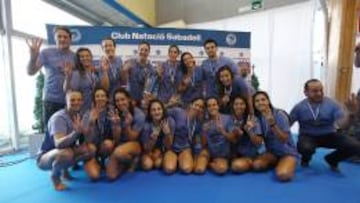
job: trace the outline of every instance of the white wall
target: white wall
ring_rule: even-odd
[[[255,66],[255,71],[259,78],[260,82],[260,88],[268,92],[274,105],[289,111],[297,102],[303,98],[303,84],[308,79],[314,77],[312,65],[312,42],[315,5],[314,0],[302,3],[278,8],[217,21],[188,25],[189,28],[222,30],[231,31],[251,31],[251,61]]]

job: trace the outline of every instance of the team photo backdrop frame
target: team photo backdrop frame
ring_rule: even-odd
[[[94,62],[98,62],[100,58],[103,54],[101,48],[101,42],[103,38],[110,37],[115,40],[117,44],[116,49],[116,55],[121,56],[123,61],[137,56],[137,45],[142,41],[148,41],[151,45],[151,49],[149,59],[152,63],[156,63],[164,61],[168,58],[168,49],[169,45],[174,44],[178,45],[181,52],[187,51],[193,54],[194,58],[196,59],[197,65],[201,65],[201,61],[208,58],[203,48],[203,43],[206,39],[211,38],[217,41],[218,45],[218,54],[231,58],[236,62],[250,62],[250,42],[251,32],[233,32],[208,30],[186,29],[164,28],[139,28],[116,26],[112,27],[106,26],[67,26],[72,33],[72,44],[71,48],[74,52],[81,47],[87,47],[92,51]],[[54,30],[57,25],[46,25],[48,42],[49,46],[55,46],[54,34]]]

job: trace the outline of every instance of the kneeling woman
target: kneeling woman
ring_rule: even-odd
[[[92,99],[93,105],[89,111],[84,114],[83,120],[85,139],[86,142],[95,144],[97,149],[97,157],[89,161],[89,162],[86,166],[91,173],[91,177],[94,181],[100,177],[100,171],[101,167],[104,167],[105,159],[109,157],[114,147],[114,143],[112,137],[111,126],[111,122],[108,118],[108,103],[109,99],[107,91],[104,88],[96,87],[93,93]],[[100,161],[100,166],[98,162],[98,161]]]
[[[143,149],[143,154],[141,160],[141,165],[144,170],[150,170],[154,168],[160,168],[162,164],[165,171],[170,170],[167,168],[169,165],[168,160],[169,162],[172,152],[172,145],[175,126],[175,122],[172,118],[167,116],[165,107],[161,101],[156,99],[150,101],[147,112],[148,113],[144,127],[141,133],[141,141]]]
[[[204,149],[206,146],[210,156],[210,162],[209,167],[217,174],[225,174],[228,170],[228,160],[230,157],[230,140],[235,140],[234,135],[232,132],[232,124],[230,116],[226,115],[220,114],[219,109],[219,105],[218,101],[215,97],[211,97],[206,100],[207,111],[209,115],[209,120],[203,125],[203,129],[202,142]]]
[[[255,160],[253,164],[254,170],[265,170],[275,165],[276,177],[281,181],[289,181],[293,178],[296,166],[297,160],[297,154],[296,147],[293,140],[291,136],[289,120],[285,112],[282,110],[277,109],[272,106],[271,102],[267,93],[262,91],[258,91],[260,92],[255,93],[253,97],[255,112],[255,114],[259,120],[264,137],[266,146],[267,152],[261,155]]]
[[[248,107],[247,100],[243,97],[238,95],[234,97],[232,104],[232,116],[233,128],[232,132],[235,139],[230,141],[232,145],[232,149],[233,157],[231,167],[232,171],[236,173],[242,173],[251,170],[253,161],[261,151],[259,150],[263,147],[264,141],[263,137],[259,135],[261,135],[261,130],[259,122],[255,119],[247,120],[249,112]]]
[[[129,93],[124,89],[119,89],[114,92],[114,102],[115,108],[110,111],[110,117],[115,148],[106,167],[106,172],[109,180],[114,180],[126,169],[130,169],[139,157],[141,153],[141,147],[138,138],[145,122],[145,116],[143,112],[139,109],[133,106],[131,97]]]
[[[173,149],[174,153],[169,162],[169,166],[165,172],[170,173],[174,172],[177,167],[178,162],[180,170],[184,173],[191,173],[194,169],[195,173],[204,173],[206,169],[208,160],[208,154],[206,150],[202,150],[200,153],[201,147],[201,129],[204,111],[204,100],[200,97],[193,99],[186,110],[177,107],[169,109],[168,113],[175,121],[175,129],[174,136]]]

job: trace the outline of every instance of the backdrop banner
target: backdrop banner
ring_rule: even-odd
[[[236,62],[250,62],[250,32],[237,32],[219,31],[207,30],[185,29],[163,28],[139,28],[115,26],[114,27],[104,26],[68,26],[72,33],[72,44],[71,49],[74,51],[80,47],[87,47],[93,52],[94,61],[98,61],[102,54],[101,45],[101,41],[106,37],[110,37],[116,41],[117,45],[116,50],[116,54],[122,57],[123,61],[137,56],[137,44],[142,41],[148,41],[151,45],[151,50],[149,58],[153,63],[166,60],[168,52],[169,45],[174,44],[178,45],[182,53],[188,51],[192,53],[196,60],[199,66],[202,60],[207,58],[206,54],[203,48],[203,43],[206,39],[211,38],[217,41],[219,54],[231,58]],[[56,25],[46,25],[48,42],[50,46],[55,45],[53,34]]]

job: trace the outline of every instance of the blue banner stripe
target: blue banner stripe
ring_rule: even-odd
[[[209,30],[185,29],[163,28],[139,28],[116,26],[112,27],[104,26],[68,26],[73,34],[73,45],[90,44],[100,44],[101,40],[106,37],[111,37],[115,40],[117,44],[137,44],[142,41],[147,41],[151,44],[162,45],[166,45],[173,44],[189,46],[202,46],[204,41],[209,38],[211,38],[217,41],[219,47],[240,48],[250,48],[250,42],[251,32],[232,32]],[[53,31],[56,25],[48,25],[46,26],[49,44],[55,44],[53,36]]]

